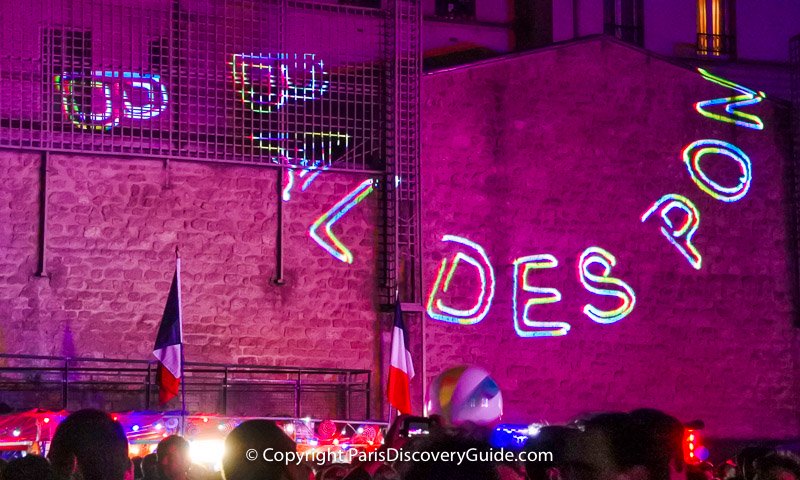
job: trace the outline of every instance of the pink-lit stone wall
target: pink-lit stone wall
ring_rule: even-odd
[[[792,326],[794,315],[789,232],[786,110],[769,100],[749,109],[765,120],[763,132],[704,118],[692,108],[697,101],[732,95],[732,91],[708,82],[696,73],[607,40],[595,40],[426,76],[423,81],[423,219],[425,283],[430,290],[442,258],[461,250],[440,240],[445,233],[464,237],[484,247],[498,277],[494,302],[484,321],[472,326],[427,320],[428,378],[451,366],[463,363],[485,367],[504,391],[507,421],[564,421],[583,412],[653,406],[687,419],[704,419],[710,436],[721,438],[793,438],[800,433],[798,418],[798,329]],[[689,143],[706,138],[728,141],[742,149],[752,160],[752,185],[746,196],[738,202],[722,203],[700,190],[692,181],[680,153]],[[569,322],[572,331],[561,337],[519,338],[512,321],[513,261],[520,256],[554,254],[560,266],[530,274],[531,285],[559,289],[561,302],[532,307],[535,320]],[[638,298],[631,315],[608,326],[594,322],[581,312],[586,303],[612,310],[619,302],[587,292],[578,280],[578,256],[589,246],[601,246],[617,257],[611,275],[629,284]],[[670,192],[687,196],[700,210],[701,221],[693,242],[703,256],[702,270],[695,270],[660,233],[657,219],[642,223],[640,217],[657,200]],[[474,268],[460,267],[444,300],[453,307],[470,308],[479,290]],[[702,166],[726,186],[738,184],[736,164],[713,155],[703,160]],[[520,303],[534,296],[523,292]]]
[[[181,246],[185,354],[188,361],[314,367],[377,369],[380,349],[376,308],[377,195],[370,195],[337,223],[333,229],[354,252],[352,265],[335,260],[310,238],[307,231],[314,220],[363,180],[355,175],[324,174],[305,192],[295,192],[285,206],[285,286],[272,285],[276,272],[276,170],[257,167],[171,162],[167,171],[161,161],[82,156],[51,155],[47,170],[47,278],[36,277],[37,253],[39,155],[4,150],[0,155],[0,349],[3,353],[138,359],[149,359],[175,266],[174,247]]]

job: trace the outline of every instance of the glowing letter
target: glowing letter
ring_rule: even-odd
[[[464,238],[451,235],[444,235],[441,241],[458,243],[465,246],[478,253],[477,258],[462,252],[457,253],[453,259],[443,284],[442,282],[448,262],[447,258],[443,258],[427,304],[427,313],[431,318],[446,322],[467,325],[479,323],[487,314],[491,306],[495,291],[495,278],[493,269],[483,248],[479,245]],[[480,278],[481,286],[480,292],[475,303],[471,308],[464,310],[457,309],[444,305],[441,299],[436,298],[441,293],[447,293],[454,274],[459,264],[462,260],[476,268]]]
[[[757,92],[748,88],[717,76],[711,74],[702,68],[697,69],[705,79],[717,84],[734,90],[740,93],[741,95],[720,98],[698,102],[694,105],[697,112],[706,117],[716,120],[729,123],[733,123],[740,126],[763,131],[764,125],[762,121],[758,116],[751,114],[746,114],[736,109],[759,103],[767,96],[762,92]],[[711,113],[704,108],[707,107],[720,104],[724,104],[727,115]]]
[[[148,119],[156,117],[166,110],[168,102],[168,96],[166,86],[161,83],[159,75],[141,75],[137,73],[133,73],[125,76],[127,78],[132,78],[125,83],[129,88],[123,88],[122,94],[124,107],[123,116],[133,119]],[[139,89],[145,93],[146,97],[146,102],[139,106],[134,106],[131,98],[133,93],[128,90]]]
[[[100,130],[111,128],[119,123],[119,116],[114,112],[113,103],[112,84],[92,78],[87,79],[83,75],[65,73],[55,77],[56,88],[62,95],[62,108],[65,115],[72,123],[81,128],[87,129],[91,128]],[[83,111],[81,104],[85,102],[90,105],[94,104],[97,99],[103,104],[102,113],[87,113]]]
[[[692,238],[698,228],[700,220],[700,213],[691,201],[687,198],[677,194],[669,194],[664,196],[656,202],[641,216],[642,223],[649,218],[657,209],[663,221],[671,231],[662,226],[661,231],[665,238],[678,249],[694,268],[700,270],[702,263],[702,257],[692,243]],[[686,217],[682,225],[676,229],[668,215],[674,209],[679,209],[685,213]]]
[[[616,265],[616,259],[610,252],[598,247],[588,247],[581,255],[579,261],[579,276],[581,282],[587,290],[593,293],[606,296],[614,296],[619,298],[623,301],[617,309],[610,311],[601,310],[589,304],[585,305],[583,311],[589,318],[598,323],[607,324],[614,323],[622,319],[631,313],[634,307],[636,299],[633,289],[626,283],[618,279],[609,276],[612,268]],[[603,270],[601,275],[592,274],[589,270],[589,266],[595,263],[601,265]],[[610,284],[619,287],[619,289],[605,289],[592,286],[590,281],[602,284]]]
[[[353,263],[353,255],[331,231],[331,227],[335,223],[344,215],[365,198],[373,191],[373,179],[368,179],[359,184],[354,190],[349,193],[315,221],[309,229],[310,236],[324,249],[335,258],[346,263]],[[324,222],[325,226],[325,235],[329,238],[333,245],[318,235],[317,230]]]
[[[62,108],[66,117],[78,127],[86,129],[109,129],[119,124],[121,118],[136,120],[145,120],[154,118],[166,110],[168,105],[168,95],[166,86],[161,83],[159,75],[114,71],[91,71],[90,76],[77,73],[65,73],[55,76],[56,89],[61,93]],[[102,113],[87,113],[83,111],[82,106],[95,104],[99,100],[104,106]],[[141,104],[135,107],[133,97]],[[139,96],[133,93],[139,91]]]
[[[243,103],[247,104],[252,111],[259,113],[270,113],[283,107],[287,100],[314,100],[321,97],[328,88],[328,81],[321,78],[325,75],[323,61],[315,59],[315,54],[269,54],[265,56],[258,55],[234,54],[231,64],[234,87],[239,94]],[[291,78],[303,78],[304,82],[299,84]]]
[[[533,287],[528,282],[528,275],[531,270],[546,268],[554,268],[558,266],[557,258],[549,254],[540,254],[514,259],[514,287],[512,300],[514,328],[520,337],[558,336],[566,335],[571,327],[569,323],[563,322],[545,322],[531,320],[529,316],[531,308],[535,305],[554,303],[561,301],[561,292],[554,288]],[[518,306],[518,297],[521,291],[538,294],[539,296],[528,299],[522,307],[521,312]],[[542,330],[533,329],[538,328]]]
[[[743,151],[730,143],[718,140],[706,139],[693,142],[683,149],[683,159],[694,182],[699,188],[714,198],[726,202],[734,202],[744,197],[748,192],[752,178],[752,170],[751,161]],[[739,182],[735,187],[725,187],[711,180],[701,168],[700,161],[705,154],[716,154],[728,156],[737,163],[741,171]]]

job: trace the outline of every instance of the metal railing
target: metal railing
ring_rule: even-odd
[[[308,368],[253,365],[240,365],[186,362],[184,374],[188,411],[212,414],[261,417],[361,419],[371,419],[370,395],[371,389],[371,371],[359,369]],[[99,408],[109,411],[150,410],[172,410],[181,408],[180,398],[173,399],[164,406],[157,405],[158,389],[156,382],[157,363],[144,360],[73,358],[45,356],[0,354],[0,401],[15,410],[38,408],[53,410],[73,410],[83,408]]]
[[[736,56],[736,39],[734,35],[726,34],[709,34],[697,33],[696,54],[704,56],[717,56],[729,58]]]

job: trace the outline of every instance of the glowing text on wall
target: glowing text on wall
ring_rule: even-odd
[[[315,100],[321,97],[328,88],[328,81],[323,78],[325,74],[323,61],[316,59],[315,54],[300,54],[273,53],[265,55],[234,54],[231,63],[234,86],[242,102],[252,110],[259,113],[269,113],[279,110],[289,101]]]
[[[750,158],[739,148],[728,142],[711,139],[703,139],[688,144],[682,151],[681,155],[691,178],[697,187],[717,200],[729,203],[738,201],[745,197],[749,190],[752,179],[752,164]],[[700,212],[690,198],[674,193],[665,195],[649,207],[641,218],[642,223],[648,220],[652,214],[658,211],[664,225],[660,227],[661,233],[687,260],[693,268],[700,270],[702,266],[702,257],[691,241],[699,226]],[[694,108],[704,117],[733,124],[750,129],[762,130],[764,125],[760,118],[752,114],[746,114],[736,109],[761,102],[766,95],[711,74],[704,70],[698,70],[705,79],[737,91],[743,95],[698,102]],[[725,186],[710,178],[700,165],[703,156],[714,154],[730,158],[737,164],[741,173],[735,186]],[[682,211],[685,216],[677,228],[670,217],[670,213],[676,210]],[[728,115],[715,114],[708,111],[706,107],[725,103],[725,111]]]
[[[528,282],[529,274],[539,269],[554,268],[558,266],[558,260],[551,254],[538,254],[519,258],[513,261],[514,271],[514,288],[512,297],[513,319],[515,330],[520,337],[555,336],[566,335],[570,329],[570,324],[565,322],[542,321],[532,320],[530,314],[533,306],[560,302],[562,297],[560,291],[555,288],[533,286]],[[522,292],[526,292],[537,295],[526,300],[520,309],[518,302],[518,298]]]
[[[696,102],[695,107],[696,111],[705,117],[724,122],[731,123],[744,127],[754,129],[761,130],[765,127],[762,121],[758,116],[742,112],[738,109],[760,103],[767,96],[762,92],[758,92],[720,77],[711,74],[702,68],[697,69],[705,79],[717,84],[734,90],[740,93],[740,95]],[[717,105],[725,105],[724,111],[727,115],[709,112],[708,108]]]
[[[585,305],[583,311],[589,318],[598,323],[605,324],[615,323],[629,315],[633,310],[636,300],[635,292],[628,284],[621,280],[610,276],[612,267],[616,266],[616,258],[609,252],[599,247],[588,247],[581,255],[579,259],[579,275],[581,282],[587,290],[598,295],[618,297],[621,301],[619,307],[613,310],[602,310],[590,304]],[[589,267],[595,264],[600,265],[602,269],[602,273],[598,275],[592,273]],[[601,288],[594,286],[591,282],[615,286],[618,289]]]
[[[716,199],[725,202],[734,202],[739,200],[747,194],[752,178],[752,165],[750,160],[744,152],[730,143],[718,140],[704,139],[691,143],[683,149],[683,159],[694,182],[700,189]],[[736,162],[741,172],[738,184],[734,187],[725,187],[716,182],[706,175],[700,164],[702,157],[708,154],[716,154],[729,157]]]
[[[702,266],[702,257],[691,241],[698,228],[700,221],[700,212],[689,199],[683,196],[669,193],[654,203],[641,217],[642,222],[646,221],[652,214],[658,211],[660,217],[665,225],[660,229],[665,238],[679,250],[694,268],[699,270]],[[675,209],[682,211],[685,215],[680,225],[676,227],[669,214]]]
[[[495,292],[494,270],[484,249],[479,245],[465,238],[446,234],[442,240],[463,245],[467,251],[457,251],[451,260],[447,257],[442,259],[427,301],[427,314],[434,320],[465,325],[475,324],[483,320],[491,308]],[[571,328],[570,323],[563,321],[544,321],[536,318],[539,305],[554,304],[562,301],[562,294],[557,288],[540,286],[533,282],[533,277],[542,270],[558,268],[559,261],[553,254],[537,254],[518,258],[513,261],[512,319],[514,328],[518,336],[525,338],[562,336],[568,334]],[[618,297],[622,303],[614,310],[603,310],[587,304],[583,310],[594,322],[607,324],[617,322],[630,314],[634,310],[636,296],[632,288],[625,282],[611,276],[611,268],[616,266],[616,258],[606,250],[596,246],[587,248],[580,256],[577,264],[579,277],[586,290],[596,295]],[[450,289],[456,271],[461,262],[467,263],[477,272],[480,288],[473,296],[474,300],[468,308],[455,308],[445,305],[441,297]],[[601,274],[590,272],[590,265],[598,264],[603,267]],[[610,285],[616,288],[601,288],[595,285]]]
[[[466,325],[478,323],[485,317],[491,307],[495,292],[495,278],[493,268],[485,251],[481,246],[465,238],[452,235],[443,235],[442,242],[451,242],[462,245],[468,249],[470,253],[458,252],[453,258],[448,269],[448,258],[443,258],[427,302],[427,312],[430,317],[441,321]],[[462,260],[476,269],[480,280],[480,290],[475,297],[474,305],[467,309],[458,309],[447,306],[439,297],[449,289],[455,272]]]
[[[166,86],[162,83],[159,75],[133,72],[107,71],[97,70],[87,74],[65,72],[54,77],[56,90],[60,93],[63,113],[74,125],[84,129],[106,130],[119,125],[121,118],[133,120],[147,120],[158,116],[168,108],[169,98]]]
[[[369,179],[362,182],[353,190],[317,219],[311,226],[309,230],[309,234],[313,240],[317,243],[331,255],[342,262],[349,263],[353,263],[353,256],[351,252],[333,233],[331,228],[338,220],[370,194],[373,190],[373,180]],[[324,225],[324,231],[322,235],[318,232],[319,227]]]

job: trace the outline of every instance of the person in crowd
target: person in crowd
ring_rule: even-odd
[[[156,451],[159,476],[160,480],[188,480],[188,473],[191,463],[189,453],[189,442],[185,439],[177,435],[170,435],[162,440],[158,445]]]
[[[0,476],[1,480],[53,480],[54,477],[48,461],[43,457],[36,455],[29,455],[14,460],[9,463]]]
[[[754,463],[754,480],[800,480],[800,457],[787,452],[773,452],[757,459]]]
[[[717,465],[715,469],[715,478],[718,480],[733,480],[736,475],[736,465],[733,459],[729,459]]]
[[[77,476],[83,480],[123,480],[130,463],[128,457],[128,443],[122,426],[105,412],[92,409],[84,409],[70,414],[58,427],[53,437],[48,457],[56,477],[65,480]]]
[[[489,451],[488,441],[475,438],[474,431],[468,431],[458,428],[445,428],[433,431],[427,436],[415,437],[406,444],[406,448],[411,451],[438,453],[451,452],[469,452],[476,455],[475,461],[464,461],[460,465],[456,462],[444,462],[440,461],[420,462],[407,461],[398,463],[398,471],[404,480],[499,480],[500,476],[494,463],[489,459],[485,458],[485,454]],[[480,457],[484,452],[484,458]]]
[[[142,468],[143,480],[159,480],[158,467],[158,458],[156,453],[151,453],[142,458]]]
[[[575,441],[569,442],[565,450],[564,468],[566,480],[686,480],[686,471],[682,458],[682,446],[683,426],[678,420],[657,410],[642,409],[627,413],[616,412],[600,414],[583,421],[581,425],[583,432]]]
[[[525,445],[524,450],[528,459],[525,464],[525,469],[529,480],[560,480],[564,479],[563,468],[563,453],[568,442],[579,433],[576,429],[563,426],[548,425],[541,428],[537,434],[529,438]],[[552,458],[548,458],[546,454],[552,454]]]
[[[7,461],[1,458],[0,459],[0,480],[2,480],[3,476],[3,472],[6,467],[8,463]]]
[[[754,480],[755,472],[755,463],[758,459],[768,455],[774,452],[774,450],[770,448],[759,446],[750,446],[752,447],[747,447],[740,451],[736,458],[736,478],[742,480]]]
[[[297,468],[293,463],[288,465],[284,462],[266,461],[263,456],[264,451],[287,453],[296,451],[296,445],[274,422],[267,420],[249,420],[239,424],[225,439],[225,451],[222,464],[223,478],[227,480],[301,480],[302,476]]]
[[[143,476],[142,465],[142,461],[143,461],[142,457],[136,456],[131,459],[133,465],[134,479],[137,480],[141,480]]]
[[[638,409],[630,412],[630,418],[640,436],[641,448],[639,461],[646,467],[651,480],[685,480],[686,474],[683,453],[683,441],[685,429],[682,423],[678,419],[658,410],[652,409]]]

